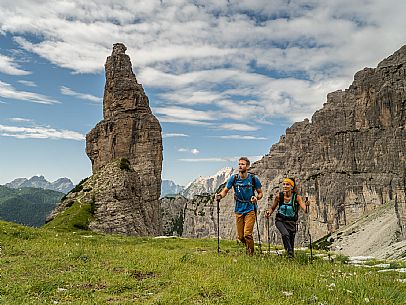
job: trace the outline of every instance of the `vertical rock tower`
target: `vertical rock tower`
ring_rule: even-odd
[[[157,118],[153,115],[149,106],[149,101],[141,84],[138,83],[132,70],[132,66],[129,56],[125,54],[126,48],[123,43],[115,43],[113,48],[112,54],[106,59],[105,70],[106,79],[103,103],[103,111],[104,119],[95,126],[86,136],[86,152],[90,159],[92,164],[93,175],[88,183],[94,192],[94,219],[90,224],[90,230],[140,236],[160,234],[161,227],[160,204],[159,200],[161,184],[162,154],[162,144],[161,127]]]

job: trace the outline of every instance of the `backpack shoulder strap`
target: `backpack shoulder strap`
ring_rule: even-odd
[[[255,174],[250,173],[252,180],[252,185],[251,183],[252,187],[252,191],[253,195],[255,195],[256,185],[255,180],[256,182],[255,175]]]
[[[234,174],[233,188],[235,188],[235,185],[238,178],[238,173],[236,174]]]
[[[295,200],[292,200],[292,205],[294,210],[298,209],[297,208],[298,201],[297,200],[297,195],[295,192],[291,195],[295,197],[293,199]]]
[[[285,204],[284,203],[284,194],[285,193],[281,192],[279,194],[279,205]]]

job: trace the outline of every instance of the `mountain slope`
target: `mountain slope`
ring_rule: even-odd
[[[37,188],[31,188],[11,189],[0,185],[0,219],[21,224],[28,226],[33,226],[37,227],[42,226],[45,222],[46,217],[52,210],[64,195],[63,193],[50,190],[45,190]]]

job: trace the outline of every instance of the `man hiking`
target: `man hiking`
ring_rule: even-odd
[[[296,224],[298,217],[299,206],[307,213],[306,205],[309,203],[304,204],[301,196],[297,194],[297,187],[294,178],[285,178],[282,185],[283,191],[276,195],[273,204],[269,210],[265,212],[265,217],[269,218],[276,208],[278,207],[275,219],[275,225],[282,235],[282,241],[288,257],[293,258],[294,256],[294,242],[296,230]]]
[[[263,197],[263,193],[261,189],[261,183],[257,176],[248,172],[250,165],[249,159],[245,157],[241,157],[238,163],[239,169],[239,173],[231,176],[223,190],[219,193],[215,195],[216,200],[220,200],[226,196],[229,191],[233,186],[234,190],[236,225],[238,238],[246,247],[248,255],[253,255],[254,251],[253,229],[256,219],[257,205],[257,201]],[[257,195],[254,194],[256,190]]]

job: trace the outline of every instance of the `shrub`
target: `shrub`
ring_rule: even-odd
[[[130,164],[129,160],[125,158],[121,158],[119,164],[119,168],[122,170],[131,171]]]

